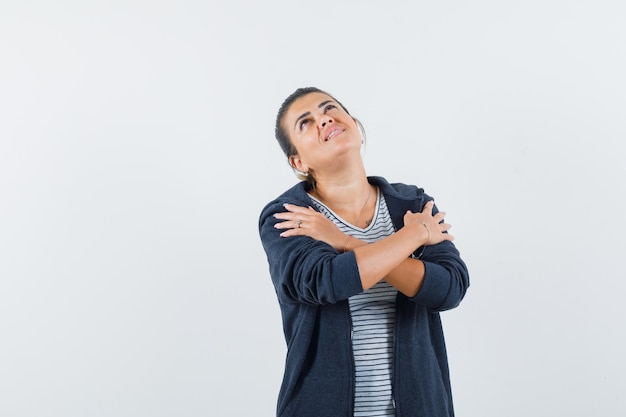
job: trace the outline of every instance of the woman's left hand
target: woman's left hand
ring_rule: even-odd
[[[316,211],[310,206],[307,208],[291,204],[283,204],[287,212],[276,213],[273,217],[284,221],[276,223],[275,228],[285,230],[280,235],[281,237],[302,236],[308,236],[314,239],[325,242],[337,250],[341,251],[346,240],[346,235],[339,230],[335,224],[321,213]]]

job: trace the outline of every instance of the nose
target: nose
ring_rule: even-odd
[[[325,126],[334,122],[332,118],[331,117],[327,115],[323,115],[320,120],[320,125],[322,128],[327,127]]]

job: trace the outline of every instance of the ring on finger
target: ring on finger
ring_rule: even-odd
[[[302,228],[301,227],[302,220],[298,219],[297,222],[298,228]]]

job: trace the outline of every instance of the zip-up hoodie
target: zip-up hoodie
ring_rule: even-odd
[[[302,181],[265,206],[259,220],[260,237],[268,259],[270,275],[274,285],[281,311],[287,350],[285,369],[277,406],[277,417],[349,417],[353,415],[354,391],[354,364],[351,339],[351,321],[348,298],[363,291],[354,251],[341,253],[326,243],[304,236],[281,238],[273,214],[285,211],[284,202],[307,207],[311,205],[306,183]],[[454,415],[446,350],[439,312],[456,307],[463,298],[469,285],[468,271],[455,246],[447,240],[436,245],[421,247],[412,255],[424,261],[425,275],[422,289],[412,298],[397,292],[394,338],[393,394],[397,417],[450,417]],[[411,185],[389,183],[381,177],[368,177],[369,182],[380,188],[385,199],[396,231],[402,228],[405,211],[420,212],[427,201],[432,200],[422,189]]]

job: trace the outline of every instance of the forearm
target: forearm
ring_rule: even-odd
[[[422,262],[406,262],[411,253],[418,247],[425,243],[428,237],[426,229],[420,224],[415,223],[406,226],[392,235],[374,243],[368,244],[354,238],[348,241],[345,249],[354,250],[362,283],[364,289],[368,289],[384,278],[392,285],[405,294],[415,294],[419,289],[424,275]]]
[[[419,291],[423,285],[425,274],[425,270],[424,263],[420,260],[408,257],[385,277],[385,281],[394,287],[409,298],[414,297]]]
[[[399,264],[392,269],[384,278],[387,282],[408,297],[414,297],[420,289],[424,280],[425,270],[423,262],[417,259],[410,258],[409,255],[401,260]],[[345,249],[352,250],[365,246],[369,246],[366,242],[353,238],[348,238]],[[359,268],[363,280],[362,268],[365,268],[365,263],[360,263]],[[367,256],[367,253],[363,254],[361,256]],[[357,255],[357,264],[359,258]],[[365,289],[365,280],[363,285]],[[379,281],[375,281],[372,285]]]

